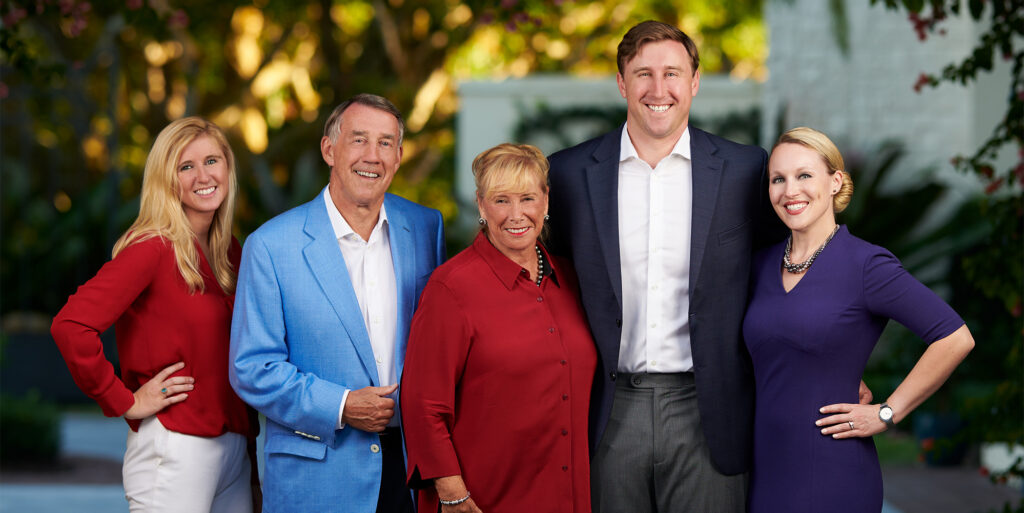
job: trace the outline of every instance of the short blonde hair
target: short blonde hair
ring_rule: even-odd
[[[549,162],[539,149],[532,145],[503,143],[482,152],[473,160],[472,167],[478,198],[485,198],[490,194],[515,191],[525,191],[536,183],[546,195],[548,191],[548,176]]]
[[[232,268],[228,255],[232,242],[233,217],[237,186],[235,157],[224,133],[217,125],[203,118],[194,116],[180,119],[171,123],[158,134],[145,164],[138,217],[116,243],[113,250],[113,257],[132,244],[154,237],[163,237],[173,246],[179,271],[191,292],[205,292],[205,283],[200,270],[200,259],[194,243],[196,238],[181,203],[178,164],[185,147],[201,137],[210,136],[223,151],[228,170],[227,195],[215,212],[208,234],[208,242],[211,254],[206,256],[216,279],[225,293],[234,294],[238,271]]]
[[[822,159],[831,175],[838,171],[843,173],[843,178],[841,188],[833,197],[833,209],[835,213],[840,213],[847,207],[853,195],[854,187],[850,174],[846,172],[843,158],[840,152],[833,142],[823,133],[808,127],[796,127],[787,131],[780,136],[773,149],[781,144],[788,143],[797,144],[816,152]]]

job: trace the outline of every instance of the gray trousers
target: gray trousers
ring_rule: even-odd
[[[747,475],[725,476],[713,468],[701,428],[693,374],[618,374],[613,404],[608,424],[591,463],[593,513],[686,513],[690,512],[741,513],[746,510]]]

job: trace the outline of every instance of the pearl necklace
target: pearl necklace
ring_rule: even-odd
[[[538,286],[540,286],[545,272],[545,266],[542,252],[538,245],[535,245],[535,249],[537,253],[538,261],[538,266],[536,284]]]
[[[787,240],[783,261],[783,268],[787,271],[791,273],[797,274],[805,272],[832,239],[839,229],[838,224],[833,231],[817,250],[805,262],[798,264],[793,264],[790,259],[792,240],[792,234]]]

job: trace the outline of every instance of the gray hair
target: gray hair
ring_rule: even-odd
[[[354,104],[359,104],[384,111],[391,114],[396,118],[399,127],[398,144],[401,145],[403,139],[405,127],[403,118],[399,110],[390,101],[383,97],[377,95],[365,93],[361,93],[350,98],[339,105],[335,108],[325,123],[324,132],[324,136],[329,138],[332,143],[336,143],[340,130],[341,120],[343,112],[349,107]]]

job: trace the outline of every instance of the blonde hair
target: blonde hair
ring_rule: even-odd
[[[844,211],[852,198],[854,187],[850,174],[846,172],[843,157],[833,142],[823,133],[808,127],[796,127],[787,131],[780,136],[773,149],[781,144],[788,143],[801,145],[815,152],[821,157],[827,168],[829,175],[834,175],[837,171],[842,172],[842,184],[839,190],[833,197],[833,212],[838,213]]]
[[[478,197],[483,198],[492,193],[526,190],[536,182],[546,194],[548,190],[548,177],[549,163],[541,151],[533,145],[504,143],[482,152],[473,161],[472,168]]]
[[[199,255],[194,242],[197,236],[193,231],[182,206],[177,168],[182,153],[187,145],[203,136],[211,137],[220,147],[224,153],[229,174],[227,196],[215,212],[208,234],[210,253],[207,257],[215,278],[224,292],[230,294],[234,292],[238,272],[232,268],[228,255],[232,240],[232,225],[237,183],[234,155],[223,132],[216,124],[199,117],[188,117],[172,122],[159,133],[149,154],[145,165],[139,211],[139,215],[130,227],[117,241],[112,252],[114,257],[131,244],[155,237],[162,237],[170,242],[174,249],[177,266],[191,293],[196,291],[205,292],[205,284],[200,270]]]

